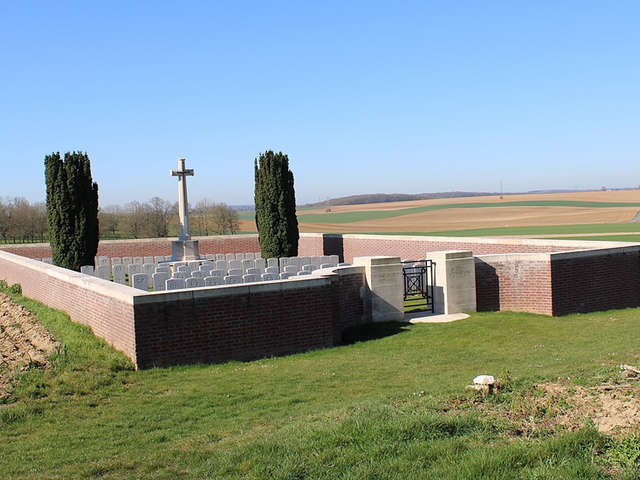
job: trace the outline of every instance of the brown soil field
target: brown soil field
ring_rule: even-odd
[[[620,223],[629,222],[640,209],[640,207],[611,208],[555,207],[535,207],[465,208],[431,211],[385,219],[368,220],[346,224],[316,223],[300,223],[300,232],[349,232],[354,233],[377,232],[411,232],[531,226],[610,223]],[[469,203],[498,203],[517,201],[561,201],[640,202],[640,190],[625,190],[623,191],[608,191],[568,193],[507,195],[502,200],[497,196],[472,197],[385,203],[339,206],[331,207],[332,212],[368,211],[375,210],[393,210],[430,205]],[[244,231],[256,231],[255,222],[246,220],[240,222],[240,229]],[[303,213],[325,213],[325,208],[313,210],[307,210]]]
[[[497,195],[489,196],[467,197],[449,198],[401,202],[379,203],[336,206],[330,206],[332,212],[339,212],[373,210],[392,210],[430,205],[465,203],[494,203],[520,201],[534,201],[538,200],[557,201],[567,200],[572,201],[624,202],[640,202],[640,189],[635,190],[606,191],[588,192],[564,193],[530,194],[504,195],[502,200]],[[325,213],[326,206],[318,209],[304,211],[304,213]]]
[[[345,224],[307,223],[301,225],[301,231],[312,232],[339,232],[347,230],[354,233],[363,232],[408,232],[454,230],[481,228],[495,228],[525,226],[612,223],[626,222],[632,219],[639,208],[586,208],[564,207],[502,207],[500,208],[474,208],[446,209],[384,219],[370,220]]]
[[[14,304],[8,295],[0,293],[0,398],[6,397],[10,393],[12,377],[17,373],[31,367],[49,367],[47,356],[54,352],[58,346],[56,340],[37,321],[34,315],[21,306]]]

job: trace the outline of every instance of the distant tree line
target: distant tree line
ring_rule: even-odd
[[[109,206],[99,210],[100,239],[151,238],[177,236],[178,220],[177,205],[157,197],[145,202],[133,201],[123,205]],[[18,243],[49,242],[49,235],[45,202],[31,203],[22,197],[4,199],[0,197],[0,243]],[[238,213],[223,203],[216,203],[206,199],[197,203],[190,211],[191,235],[233,234],[239,232]]]
[[[6,199],[0,198],[0,242],[7,243],[42,242],[48,240],[48,228],[46,210],[44,202],[32,203],[21,197],[11,198]]]

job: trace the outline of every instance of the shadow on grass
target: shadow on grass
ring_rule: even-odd
[[[342,335],[342,345],[348,345],[358,342],[378,339],[405,332],[411,324],[408,322],[385,322],[383,323],[374,323],[345,329]]]

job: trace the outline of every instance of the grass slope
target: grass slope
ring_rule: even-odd
[[[379,324],[357,333],[361,341],[346,346],[254,362],[133,371],[129,362],[82,326],[71,323],[65,315],[27,299],[13,297],[35,313],[41,321],[65,346],[54,358],[52,371],[31,370],[17,376],[15,392],[8,405],[0,406],[0,478],[158,478],[334,479],[339,478],[493,478],[606,478],[596,454],[605,450],[607,441],[591,428],[568,434],[544,434],[531,438],[518,438],[506,421],[481,415],[473,410],[452,414],[444,408],[477,373],[498,373],[508,369],[516,379],[514,391],[539,380],[570,377],[580,384],[611,374],[618,364],[638,359],[637,323],[640,311],[636,309],[554,318],[525,314],[474,314],[470,319],[448,324]]]

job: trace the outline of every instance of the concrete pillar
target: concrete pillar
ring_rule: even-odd
[[[426,258],[435,262],[435,281],[434,290],[435,312],[441,314],[448,314],[466,312],[476,312],[475,262],[471,251],[453,250],[438,252],[426,252]]]
[[[367,292],[363,297],[365,301],[365,314],[370,315],[372,322],[403,321],[404,317],[404,308],[402,266],[399,257],[371,256],[373,257],[355,257],[352,264],[364,266],[367,285]]]

